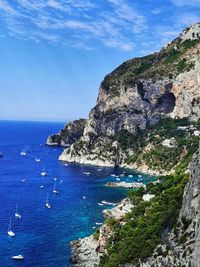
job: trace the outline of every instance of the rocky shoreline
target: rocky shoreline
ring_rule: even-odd
[[[100,226],[97,237],[95,234],[93,234],[87,237],[77,240],[71,241],[72,255],[71,257],[72,267],[94,267],[99,265],[101,255],[105,252],[105,246],[112,232],[109,226],[105,223],[101,226]],[[134,206],[128,198],[125,198],[113,208],[103,210],[103,214],[105,219],[112,218],[119,220],[123,219],[124,216],[131,211]]]

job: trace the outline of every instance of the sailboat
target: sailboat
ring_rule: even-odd
[[[41,176],[47,176],[47,172],[43,169],[41,173]]]
[[[54,194],[58,194],[59,192],[60,191],[56,190],[56,183],[54,181],[53,192]]]
[[[14,237],[15,235],[16,234],[12,231],[11,226],[11,217],[10,220],[8,228],[8,232],[7,232],[9,236]]]
[[[16,203],[16,208],[15,217],[19,219],[21,219],[21,214],[19,214],[18,209],[18,205]]]
[[[49,196],[49,194],[47,194],[47,196],[45,205],[49,210],[51,207],[51,205],[50,205],[48,200]]]

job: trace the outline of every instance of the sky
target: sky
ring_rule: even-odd
[[[1,53],[0,68],[0,119],[29,120],[66,121],[82,117],[87,118],[89,111],[95,104],[99,87],[104,76],[126,60],[135,57],[140,57],[156,51],[179,35],[182,29],[200,20],[200,0],[63,0],[0,0],[0,49]]]

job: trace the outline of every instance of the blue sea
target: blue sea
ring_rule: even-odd
[[[82,166],[75,164],[66,164],[57,160],[62,151],[62,148],[56,147],[49,147],[44,145],[48,135],[58,132],[64,125],[65,123],[2,121],[0,123],[0,151],[5,156],[0,159],[0,267],[13,267],[17,266],[34,267],[65,267],[70,266],[70,241],[76,239],[86,236],[92,233],[97,222],[103,222],[102,211],[105,207],[100,206],[97,204],[103,200],[114,202],[119,201],[126,196],[128,190],[105,187],[105,182],[117,180],[110,174],[116,174],[118,175],[124,171],[120,169],[106,168],[101,168],[90,166]],[[126,170],[125,176],[120,180],[133,181],[138,180],[138,173]],[[7,235],[7,231],[10,218],[12,218],[12,229],[15,233],[15,237],[11,237]],[[13,261],[12,256],[21,254],[25,257],[23,261]],[[50,210],[45,207],[46,195],[49,194],[49,203],[52,205]],[[21,219],[15,219],[16,202],[18,205],[18,210],[22,217]],[[145,183],[154,178],[143,174],[142,179]],[[55,182],[59,194],[55,195],[52,191]],[[43,178],[40,174],[43,169],[49,174]],[[25,156],[20,155],[21,152],[26,152]],[[90,172],[90,175],[85,175],[84,172]],[[41,159],[37,163],[35,159]],[[132,178],[127,176],[133,174]]]

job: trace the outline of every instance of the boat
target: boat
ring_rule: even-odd
[[[45,205],[49,210],[51,207],[51,205],[50,205],[48,200],[49,196],[49,194],[47,194],[47,196]]]
[[[116,178],[117,181],[120,181],[120,178]]]
[[[54,181],[53,192],[55,194],[59,194],[59,192],[60,191],[56,190],[56,183]],[[54,180],[55,180],[55,179],[54,178]]]
[[[20,152],[21,156],[26,156],[26,152],[22,152],[24,151]]]
[[[24,182],[27,180],[23,179],[20,181]]]
[[[104,204],[102,203],[98,203],[99,206],[104,206]]]
[[[83,196],[83,199],[86,199],[86,196]]]
[[[115,174],[111,174],[111,177],[115,177],[116,175]]]
[[[16,209],[15,216],[17,219],[21,219],[21,215],[18,211],[18,205],[16,203]]]
[[[12,259],[15,260],[23,260],[24,259],[23,255],[19,254],[21,255],[12,256]]]
[[[63,183],[63,180],[60,180],[60,183]]]
[[[101,203],[105,205],[114,205],[114,203],[107,201],[103,200]]]
[[[104,223],[96,222],[96,225],[102,225]]]
[[[64,166],[68,166],[67,162],[66,164],[65,162]]]
[[[54,181],[57,181],[57,178],[54,178]]]
[[[10,220],[8,228],[8,232],[7,232],[9,236],[14,237],[15,235],[16,234],[12,231],[11,224],[11,217]]]
[[[83,174],[88,175],[92,174],[89,172],[83,172]]]
[[[0,158],[2,158],[4,156],[3,153],[0,152]]]
[[[132,175],[128,175],[128,177],[132,178],[134,176]]]
[[[41,172],[41,176],[47,176],[47,172],[43,171]]]
[[[100,172],[103,170],[99,168],[97,171]]]
[[[42,189],[45,187],[42,185],[39,187]]]
[[[35,162],[40,162],[40,159],[39,158],[35,158]]]

